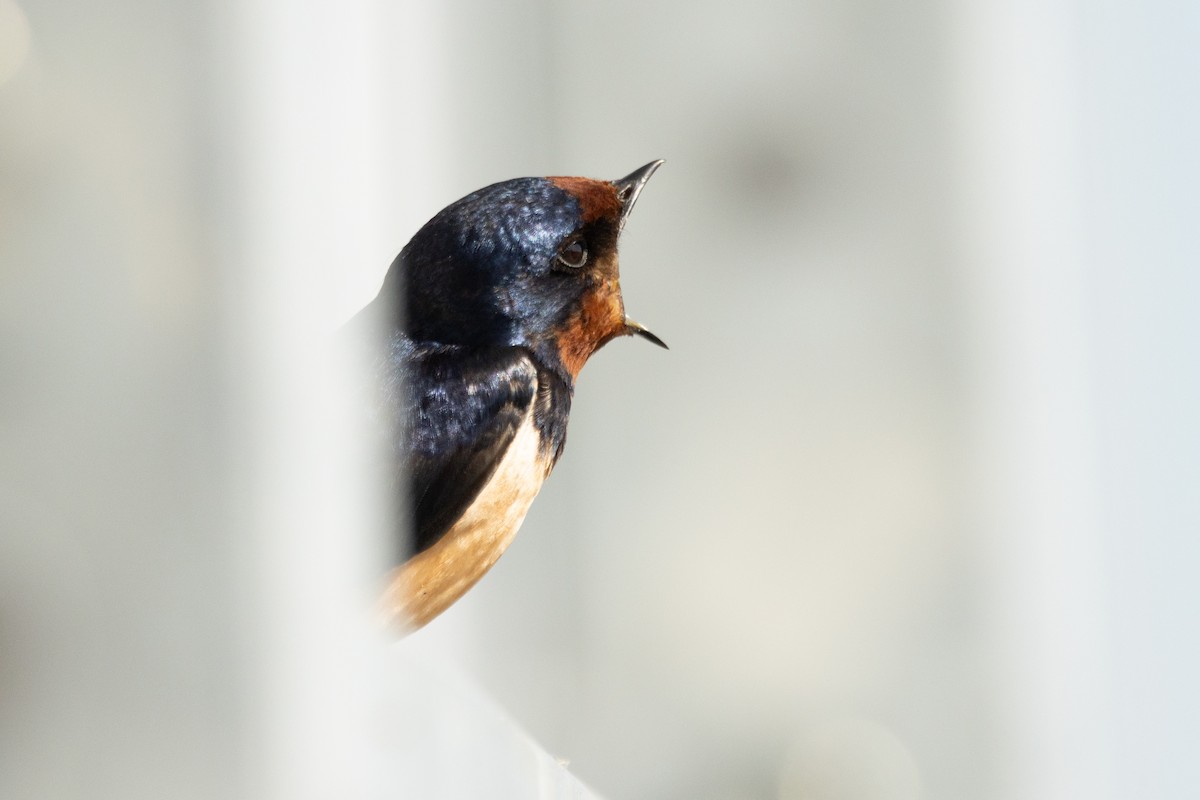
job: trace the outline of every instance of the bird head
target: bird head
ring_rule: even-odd
[[[443,209],[416,234],[395,261],[387,281],[399,283],[404,327],[414,340],[451,345],[524,347],[572,382],[590,355],[617,336],[637,335],[666,348],[658,337],[626,316],[619,282],[618,239],[641,191],[662,161],[654,161],[620,180],[608,181],[574,177],[522,178],[497,183],[474,192]]]

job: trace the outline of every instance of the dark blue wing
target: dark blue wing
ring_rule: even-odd
[[[407,467],[409,507],[412,519],[413,553],[427,549],[450,529],[477,496],[499,464],[534,402],[538,385],[538,370],[525,352],[514,348],[475,349],[413,346],[393,350],[393,368],[402,370],[405,380],[399,457]]]

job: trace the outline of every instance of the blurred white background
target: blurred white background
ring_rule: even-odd
[[[321,342],[372,297],[394,254],[436,210],[476,187],[522,174],[620,177],[653,158],[666,158],[623,236],[623,281],[628,311],[671,343],[671,352],[619,340],[591,361],[578,386],[567,452],[504,560],[466,598],[403,646],[461,666],[524,728],[604,797],[692,800],[1186,798],[1200,785],[1200,593],[1191,577],[1200,561],[1200,320],[1200,7],[1188,2],[983,2],[498,3],[70,2],[0,0],[0,797],[391,797],[377,696],[390,677],[364,624],[382,524],[355,475],[355,434],[331,423],[348,375],[325,355]]]

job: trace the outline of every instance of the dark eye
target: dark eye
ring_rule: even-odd
[[[587,250],[582,240],[576,239],[565,244],[559,251],[557,258],[558,261],[569,268],[576,269],[583,267],[587,260]]]

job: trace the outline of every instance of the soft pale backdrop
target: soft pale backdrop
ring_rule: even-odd
[[[1038,800],[1189,796],[1199,781],[1197,589],[1200,370],[1197,361],[1200,16],[1184,3],[982,2],[499,3],[70,2],[0,0],[0,741],[0,795],[18,797],[387,797],[386,759],[372,749],[376,687],[387,682],[357,615],[375,561],[379,518],[355,478],[355,433],[331,424],[347,374],[322,351],[325,336],[370,299],[398,248],[438,208],[478,186],[523,174],[619,177],[655,157],[668,159],[640,199],[622,245],[627,310],[671,343],[668,353],[629,339],[612,343],[583,371],[565,456],[508,554],[467,598],[407,644],[460,665],[521,725],[604,797]]]

